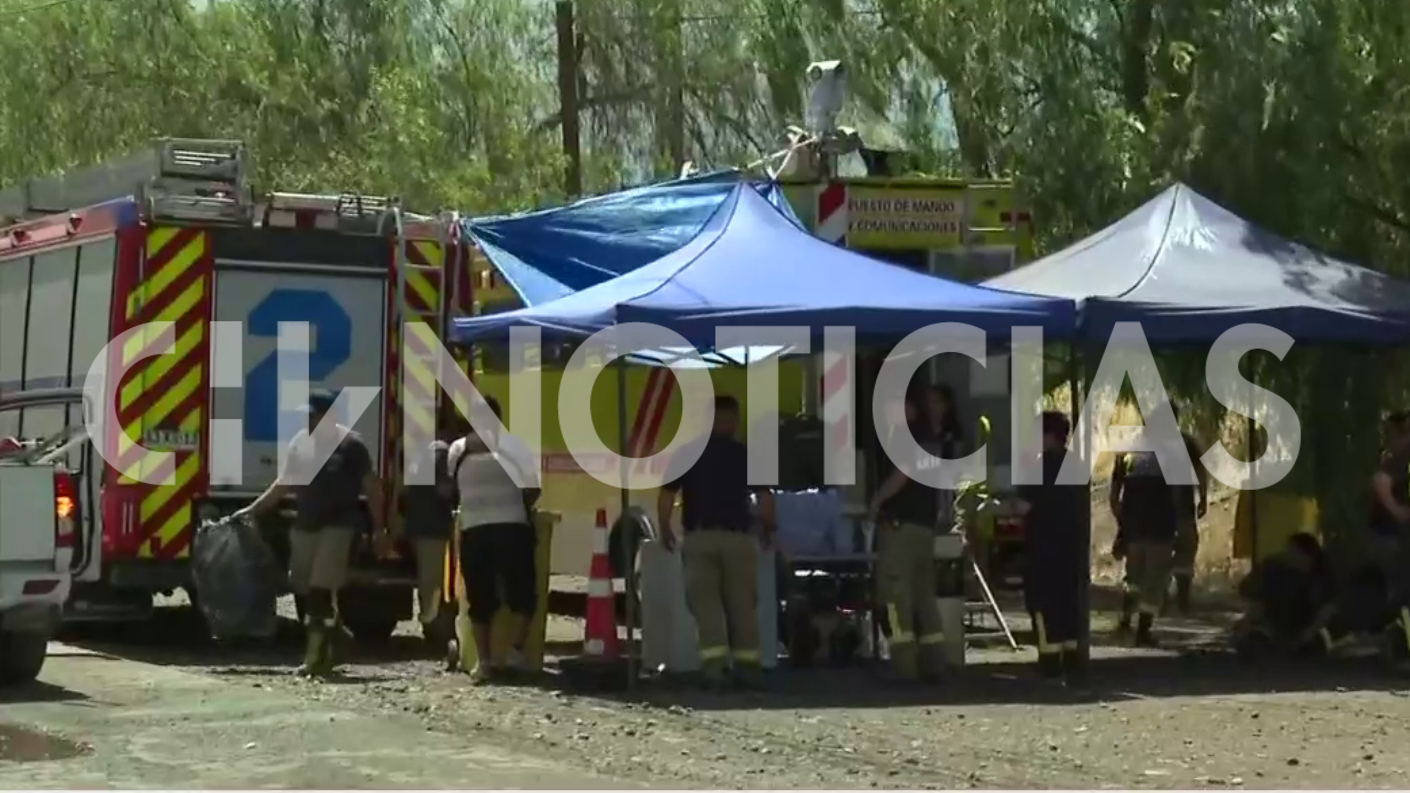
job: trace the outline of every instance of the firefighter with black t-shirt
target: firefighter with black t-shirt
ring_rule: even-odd
[[[1025,604],[1030,614],[1038,647],[1040,672],[1048,679],[1064,678],[1069,685],[1080,686],[1085,682],[1085,670],[1079,646],[1082,624],[1082,590],[1088,583],[1084,537],[1084,502],[1088,493],[1085,485],[1059,484],[1058,478],[1067,454],[1070,423],[1061,413],[1047,412],[1042,415],[1042,484],[1020,486],[1018,495],[1023,504],[1027,524],[1024,565]]]
[[[320,389],[312,393],[303,409],[309,424],[292,438],[277,480],[249,506],[235,513],[235,518],[254,517],[275,510],[286,493],[294,494],[296,515],[290,535],[289,581],[292,589],[305,603],[306,646],[304,663],[297,669],[299,674],[318,678],[332,673],[340,660],[343,631],[337,596],[347,579],[352,544],[366,522],[370,521],[373,535],[385,543],[389,538],[383,524],[384,508],[382,483],[375,470],[369,448],[357,433],[333,420],[324,420],[336,405],[336,393]],[[359,500],[363,495],[368,502],[365,510]]]
[[[1400,636],[1392,641],[1404,640],[1410,648],[1410,415],[1402,412],[1388,417],[1385,428],[1385,452],[1372,479],[1372,499],[1370,521],[1370,540],[1376,563],[1381,566],[1389,593],[1388,610],[1395,615],[1388,622],[1399,630]]]
[[[1129,630],[1133,616],[1139,611],[1136,638],[1137,645],[1150,646],[1154,645],[1153,624],[1166,596],[1171,579],[1175,542],[1179,528],[1180,510],[1177,501],[1183,491],[1181,486],[1169,484],[1156,451],[1129,452],[1119,457],[1113,469],[1109,495],[1109,506],[1118,523],[1118,536],[1112,554],[1126,561],[1126,589],[1117,630],[1124,632]],[[1185,451],[1183,441],[1175,451]]]
[[[934,540],[941,514],[940,490],[916,480],[926,460],[904,459],[891,461],[895,464],[871,503],[870,516],[877,526],[877,580],[881,602],[885,604],[893,669],[895,676],[904,681],[921,678],[937,683],[943,675],[943,632],[936,592],[938,576],[934,559]],[[939,439],[931,435],[925,421],[913,420],[907,426],[924,454],[937,457],[942,456]],[[919,416],[916,400],[908,396],[907,418]]]
[[[757,615],[758,589],[758,558],[761,548],[769,548],[776,526],[773,496],[769,489],[748,484],[748,452],[745,444],[736,438],[740,408],[735,397],[720,395],[715,400],[714,421],[709,439],[697,459],[686,468],[670,470],[671,478],[662,485],[657,501],[658,531],[663,547],[672,551],[676,541],[672,523],[678,494],[681,501],[683,538],[682,561],[685,575],[687,603],[696,622],[705,683],[713,689],[727,684],[727,670],[732,664],[736,683],[751,688],[762,686]],[[759,508],[760,538],[754,537],[750,505],[750,492],[755,495]]]
[[[1397,590],[1409,571],[1404,569],[1405,539],[1410,527],[1410,414],[1398,413],[1388,417],[1385,428],[1385,450],[1377,470],[1372,478],[1372,497],[1370,515],[1370,538],[1375,558],[1384,566],[1388,583]]]

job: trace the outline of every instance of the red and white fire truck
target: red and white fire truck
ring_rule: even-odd
[[[98,467],[81,486],[101,507],[84,511],[81,530],[91,563],[77,573],[66,616],[72,619],[133,619],[147,614],[155,594],[188,587],[191,542],[198,522],[241,507],[273,481],[278,461],[279,389],[275,344],[280,322],[310,322],[309,377],[312,388],[380,387],[377,401],[352,425],[367,441],[392,491],[386,502],[396,507],[401,461],[398,394],[402,321],[421,319],[442,330],[451,315],[470,313],[470,271],[455,215],[423,216],[404,211],[393,199],[348,194],[323,196],[251,190],[245,148],[240,142],[166,139],[130,158],[20,184],[0,196],[0,240],[0,392],[84,387],[102,350],[129,329],[151,323],[175,323],[166,340],[149,331],[110,347],[106,371],[127,373],[104,379],[117,424],[104,427],[107,467]],[[411,614],[413,578],[409,555],[376,552],[370,540],[360,548],[344,606],[349,629],[361,639],[379,640]],[[75,411],[50,405],[0,415],[0,438],[51,435],[82,419]],[[174,454],[174,473],[157,485],[141,481],[164,454]],[[436,416],[408,412],[407,419],[434,427]],[[435,384],[412,377],[405,386],[437,392]],[[164,354],[141,357],[156,344]]]

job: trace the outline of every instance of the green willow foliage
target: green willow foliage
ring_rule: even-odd
[[[1016,177],[1034,207],[1044,247],[1051,249],[1102,226],[1176,177],[1272,230],[1384,271],[1406,275],[1410,196],[1410,4],[1395,0],[691,0],[578,0],[585,183],[594,192],[672,172],[684,157],[715,166],[741,164],[779,147],[784,126],[801,121],[803,70],[811,60],[837,56],[848,61],[853,99],[844,119],[873,140],[901,143],[926,171]],[[353,190],[399,194],[415,207],[499,212],[563,200],[552,1],[539,0],[0,0],[0,184],[122,153],[156,135],[239,137],[251,143],[263,185],[289,190]],[[1338,523],[1360,522],[1352,502],[1375,455],[1375,415],[1408,394],[1399,352],[1298,349],[1284,362],[1262,362],[1261,377],[1303,411],[1305,460],[1286,486],[1320,494]],[[1162,369],[1186,397],[1204,434],[1212,434],[1221,414],[1202,391],[1203,356],[1190,351],[1166,354]]]

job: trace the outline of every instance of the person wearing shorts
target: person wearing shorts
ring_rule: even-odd
[[[306,648],[304,662],[298,669],[301,675],[318,677],[332,673],[337,664],[337,644],[342,632],[337,596],[346,580],[353,539],[369,518],[375,535],[385,535],[382,483],[375,470],[369,450],[357,433],[333,420],[323,421],[336,402],[336,395],[325,390],[312,393],[305,409],[309,424],[292,438],[276,481],[248,507],[237,512],[236,517],[264,514],[277,508],[287,493],[294,495],[296,516],[290,538],[289,578],[291,590],[305,603]],[[361,502],[364,495],[368,503],[365,511]]]
[[[529,510],[539,494],[537,469],[526,446],[506,432],[495,435],[485,430],[489,417],[449,447],[448,460],[459,498],[460,561],[469,602],[469,617],[478,660],[470,675],[476,684],[491,678],[491,625],[502,604],[514,616],[510,651],[505,663],[513,670],[524,666],[524,649],[537,604],[536,535]],[[501,416],[500,404],[492,397],[484,398],[495,419]]]

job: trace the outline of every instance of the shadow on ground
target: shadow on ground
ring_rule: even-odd
[[[89,700],[85,694],[60,686],[53,685],[42,681],[9,687],[0,687],[0,704],[19,704],[53,702],[83,702]]]
[[[1059,705],[1092,700],[1035,680],[1031,650],[1016,655],[991,640],[971,654],[971,663],[945,685],[925,689],[884,684],[879,663],[867,659],[849,668],[790,669],[786,661],[773,673],[767,692],[713,695],[665,678],[642,679],[632,693],[625,692],[625,674],[612,674],[605,683],[584,689],[582,682],[558,671],[582,651],[580,642],[548,642],[549,672],[528,684],[543,687],[701,710],[865,708],[937,705],[1048,703]],[[1220,638],[1231,616],[1220,604],[1207,604],[1198,617],[1160,621],[1161,651],[1138,651],[1106,632],[1094,629],[1091,675],[1095,697],[1105,700],[1351,690],[1394,691],[1405,685],[1373,661],[1245,662],[1223,650]],[[210,640],[198,612],[188,607],[159,608],[153,620],[140,624],[79,626],[66,632],[65,641],[97,653],[161,665],[204,667],[208,673],[233,677],[265,675],[295,666],[302,658],[301,628],[291,620],[281,620],[279,635],[268,642],[221,643]],[[394,635],[384,646],[348,644],[348,684],[378,680],[378,667],[403,665],[395,675],[426,674],[424,666],[404,667],[408,661],[437,661],[444,656],[415,636]],[[1110,613],[1099,610],[1119,606],[1120,592],[1094,587],[1092,598],[1098,621],[1110,624]],[[1011,610],[1020,602],[1012,592],[998,597],[1015,628],[1026,628],[1026,620]],[[1018,641],[1031,646],[1031,638],[1018,631]]]
[[[211,639],[199,613],[190,606],[157,608],[152,619],[142,622],[77,624],[66,627],[62,640],[91,652],[157,665],[211,667],[210,672],[223,675],[244,676],[268,674],[273,669],[292,669],[302,661],[303,629],[293,620],[280,617],[277,635],[267,640],[255,639],[227,642]],[[435,653],[419,637],[394,635],[384,643],[370,646],[347,638],[347,662],[359,665],[391,664],[444,657]],[[359,682],[362,677],[350,674],[345,682]]]
[[[1249,664],[1227,653],[1165,654],[1096,658],[1091,665],[1091,690],[1080,694],[1037,680],[1032,662],[997,662],[973,664],[938,686],[901,685],[884,682],[876,667],[865,665],[848,669],[778,670],[769,674],[766,691],[714,694],[697,690],[680,681],[645,680],[635,692],[599,693],[605,699],[645,702],[658,707],[680,707],[705,711],[754,710],[866,709],[871,708],[1023,704],[1075,705],[1136,699],[1343,691],[1403,692],[1405,685],[1371,662],[1357,661]]]

